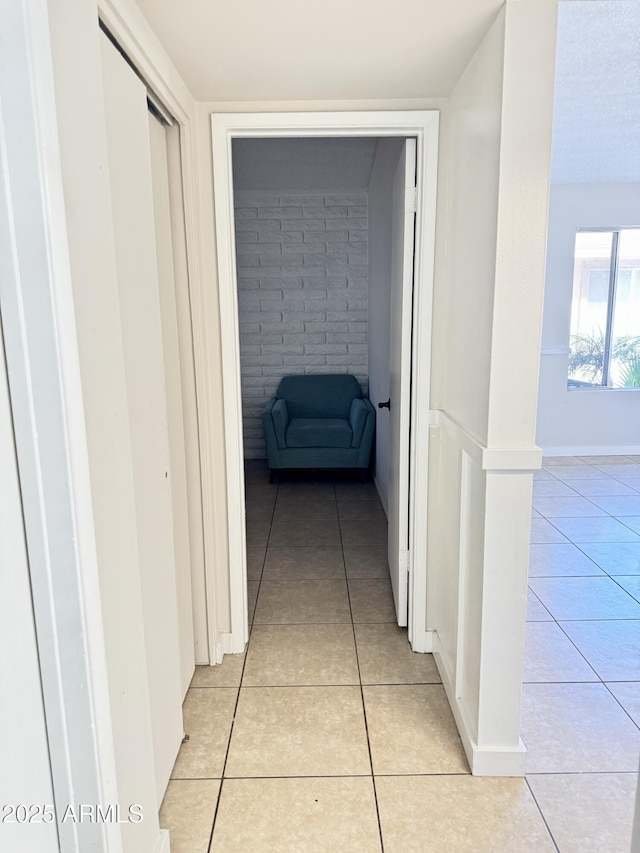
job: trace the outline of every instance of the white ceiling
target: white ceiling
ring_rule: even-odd
[[[360,190],[368,188],[377,142],[375,138],[334,138],[314,139],[298,138],[292,139],[278,138],[274,139],[237,139],[233,141],[234,186],[235,190],[270,191]]]
[[[197,101],[231,101],[368,99],[441,97],[449,94],[500,8],[503,0],[324,0],[317,2],[298,0],[137,0],[140,7]]]
[[[552,163],[552,179],[553,183],[640,182],[640,3],[633,0],[577,0],[560,3],[557,54]]]

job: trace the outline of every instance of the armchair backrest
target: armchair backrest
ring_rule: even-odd
[[[276,393],[277,398],[286,400],[289,418],[341,418],[348,419],[353,398],[362,398],[361,386],[354,376],[347,374],[324,374],[320,375],[288,375],[281,380]]]

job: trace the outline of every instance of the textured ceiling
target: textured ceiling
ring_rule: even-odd
[[[279,138],[275,139],[235,139],[233,144],[234,186],[236,190],[266,191],[284,190],[295,191],[367,189],[369,183],[377,140],[368,138],[354,138],[292,139]]]
[[[448,96],[502,5],[502,0],[323,0],[317,3],[289,0],[137,0],[140,8],[194,95],[200,101],[310,100],[412,98]]]
[[[552,164],[552,179],[553,183],[640,182],[640,2],[632,0],[578,0],[560,3],[559,17]]]

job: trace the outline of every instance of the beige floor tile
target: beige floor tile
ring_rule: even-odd
[[[629,460],[626,464],[621,464],[619,463],[611,465],[604,464],[598,465],[598,468],[605,473],[616,478],[623,479],[640,479],[640,465]]]
[[[601,518],[554,518],[553,523],[567,538],[576,543],[590,543],[603,542],[607,543],[628,542],[640,542],[640,538],[636,532],[629,528],[633,518],[625,518],[624,523],[609,517]]]
[[[244,465],[245,479],[249,481],[260,480],[268,480],[268,471],[269,471],[266,459],[244,459]]]
[[[335,521],[338,517],[337,507],[335,499],[290,499],[277,501],[273,521],[279,524],[303,521],[314,521],[323,522],[328,520]]]
[[[606,682],[608,688],[636,724],[640,727],[640,680],[633,682]]]
[[[612,576],[612,579],[617,583],[638,601],[640,602],[640,576]]]
[[[527,606],[526,622],[554,621],[553,617],[531,590],[528,590]]]
[[[249,482],[245,481],[245,496],[246,500],[252,500],[270,502],[273,507],[278,493],[278,486],[268,484],[268,481],[264,482]]]
[[[340,527],[343,545],[348,546],[359,545],[380,544],[385,545],[387,542],[387,525],[378,521],[346,521],[341,521]]]
[[[619,518],[623,517],[640,515],[640,493],[633,496],[610,496],[592,497],[591,500],[609,514]]]
[[[345,574],[343,555],[341,547],[268,547],[264,571],[264,580],[299,579],[321,579],[344,578]]]
[[[630,850],[636,783],[635,774],[597,774],[537,775],[528,777],[529,784],[561,853],[626,853]]]
[[[225,780],[211,849],[213,853],[322,853],[375,853],[381,849],[372,780],[368,778],[346,778],[255,779],[241,779]]]
[[[286,492],[280,491],[276,505],[279,510],[284,510],[295,512],[303,508],[307,508],[318,514],[319,518],[326,517],[333,518],[335,514],[323,515],[331,510],[337,510],[336,498],[332,488],[327,486],[327,490],[317,491]]]
[[[609,475],[601,469],[588,465],[572,465],[564,464],[560,465],[549,466],[547,470],[551,472],[554,476],[563,481],[573,480],[600,479],[605,479]]]
[[[441,680],[432,654],[413,653],[408,641],[407,630],[390,623],[355,624],[356,641],[362,684],[439,683]]]
[[[332,546],[337,547],[341,544],[338,520],[327,519],[320,521],[312,520],[288,522],[273,522],[269,542],[271,546]]]
[[[190,687],[239,687],[245,659],[245,654],[226,654],[221,664],[214,666],[196,666],[194,675]]]
[[[579,576],[602,575],[603,571],[579,549],[571,543],[564,544],[532,544],[530,548],[529,577]]]
[[[626,516],[621,517],[620,522],[622,523],[637,535],[640,534],[640,514],[632,517]],[[640,485],[640,480],[635,481]]]
[[[338,503],[338,514],[341,521],[349,521],[353,520],[362,521],[371,521],[385,525],[387,524],[387,519],[381,504],[377,501],[351,501]]]
[[[214,779],[204,780],[176,780],[170,781],[161,806],[159,817],[160,827],[169,830],[170,836],[171,853],[208,853],[210,837],[221,781]]]
[[[581,550],[607,573],[618,576],[627,575],[640,575],[640,543],[604,543],[602,544],[581,544]]]
[[[344,580],[291,580],[287,581],[262,581],[254,619],[255,624],[341,623],[347,623],[351,621],[346,583]]]
[[[348,624],[307,624],[303,625],[255,625],[251,637],[243,682],[243,686],[322,685],[359,685],[358,670],[352,626]]]
[[[189,737],[189,741],[181,746],[172,774],[173,779],[198,778],[221,778],[238,690],[229,688],[193,688],[188,691],[183,707],[184,728]]]
[[[570,486],[554,478],[551,480],[535,481],[533,487],[533,496],[534,500],[541,497],[567,497],[576,496],[576,491]]]
[[[540,497],[534,498],[533,503],[534,508],[543,516],[549,518],[564,517],[562,518],[577,517],[602,517],[606,515],[605,511],[597,506],[585,497],[575,495],[562,497],[560,496]]]
[[[376,788],[385,853],[554,853],[555,848],[530,792],[523,779],[485,778],[466,776],[426,776],[386,777],[376,777]]]
[[[389,578],[388,549],[386,544],[379,545],[368,545],[344,546],[344,557],[347,575],[350,578]]]
[[[354,483],[336,484],[335,489],[335,494],[338,501],[349,501],[362,500],[367,501],[379,499],[377,491],[373,483],[370,482],[366,483]]]
[[[563,622],[561,626],[603,681],[640,681],[640,620],[595,620],[593,621],[581,621]]]
[[[538,469],[533,472],[533,477],[534,483],[544,481],[552,481],[557,479],[547,470]]]
[[[333,484],[320,482],[291,482],[280,484],[278,490],[278,498],[292,498],[295,500],[302,500],[316,498],[330,498],[335,499],[335,490]]]
[[[529,578],[529,586],[556,620],[597,620],[640,619],[640,605],[637,601],[610,578],[605,576],[593,576],[591,577],[559,577]]]
[[[545,456],[542,461],[543,467],[553,469],[554,466],[563,465],[581,466],[587,463],[586,457],[570,456]]]
[[[274,500],[255,500],[247,499],[245,503],[246,513],[246,522],[271,522],[273,516],[274,504]]]
[[[253,622],[254,615],[256,606],[260,582],[249,580],[247,584],[248,604],[249,623]]]
[[[266,548],[247,548],[247,576],[248,580],[260,580],[265,559]]]
[[[629,464],[630,457],[622,455],[599,455],[595,456],[584,456],[576,457],[585,463],[597,466],[601,465],[624,464]]]
[[[565,480],[566,485],[585,497],[606,496],[622,496],[627,495],[631,496],[639,494],[634,489],[629,486],[611,478],[605,479],[585,480],[579,481]]]
[[[398,774],[469,773],[468,767],[459,736],[442,685],[395,685],[391,686],[368,686],[363,688],[373,766],[375,775]]]
[[[526,628],[525,656],[523,682],[596,682],[600,679],[558,625],[553,622],[531,622]]]
[[[523,684],[522,738],[528,750],[527,773],[637,772],[640,747],[640,732],[603,684]]]
[[[360,689],[355,687],[257,687],[241,689],[225,774],[230,777],[247,777],[365,775],[371,773]]]
[[[249,521],[246,525],[246,541],[248,549],[262,549],[266,548],[269,537],[270,527],[270,522]]]
[[[560,533],[550,522],[543,518],[535,518],[531,520],[530,544],[542,544],[567,543],[567,538]]]
[[[386,579],[349,579],[349,592],[354,623],[375,622],[396,622],[396,615],[390,581]]]

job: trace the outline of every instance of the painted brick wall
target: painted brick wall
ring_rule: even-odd
[[[368,213],[366,192],[346,193],[259,193],[237,192],[235,202],[244,442],[246,458],[265,458],[261,414],[267,399],[273,395],[282,376],[287,374],[352,373],[357,377],[366,394],[368,381],[367,360]]]

